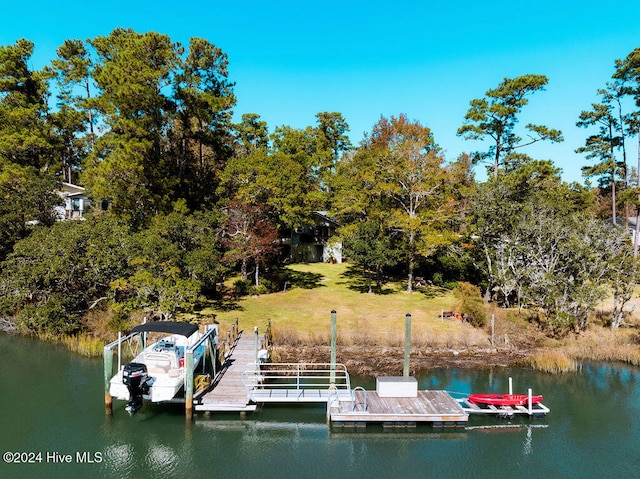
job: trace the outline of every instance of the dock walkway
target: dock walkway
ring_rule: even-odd
[[[231,350],[231,354],[226,360],[211,387],[194,397],[194,407],[195,411],[236,412],[249,412],[256,410],[256,405],[251,403],[247,390],[241,379],[241,375],[247,365],[255,362],[255,339],[253,335],[241,331]]]

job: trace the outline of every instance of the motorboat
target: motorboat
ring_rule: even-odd
[[[475,404],[481,404],[497,406],[526,406],[529,400],[529,396],[524,394],[471,394],[467,397],[469,402]],[[543,395],[537,395],[535,396],[531,396],[531,404],[533,405],[541,403],[543,399]]]
[[[131,415],[142,407],[143,399],[155,403],[172,401],[185,385],[185,355],[187,350],[192,348],[202,336],[199,332],[198,326],[188,323],[159,321],[144,323],[133,328],[128,335],[129,338],[139,337],[143,348],[141,352],[134,357],[132,361],[120,368],[110,381],[110,395],[114,398],[128,401],[126,409]],[[204,343],[193,351],[193,363],[194,369],[202,361],[205,351]],[[147,346],[147,335],[154,333],[164,334],[159,340]]]

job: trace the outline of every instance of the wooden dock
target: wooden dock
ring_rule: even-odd
[[[430,423],[435,426],[463,426],[467,423],[469,415],[463,409],[458,402],[445,391],[420,390],[416,397],[382,397],[375,391],[367,391],[355,390],[354,395],[354,401],[336,401],[328,404],[328,416],[333,426],[340,427],[364,427],[369,423],[380,423],[386,427],[411,427],[419,423]]]
[[[194,396],[194,407],[196,411],[209,412],[249,412],[256,410],[256,405],[250,401],[247,390],[241,379],[242,373],[247,365],[255,362],[255,339],[253,335],[240,332],[231,350],[231,354],[226,360],[210,388]]]

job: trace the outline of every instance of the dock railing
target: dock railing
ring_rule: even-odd
[[[256,364],[252,363],[246,366],[241,376],[242,381],[251,400],[259,402],[268,397],[273,399],[279,398],[284,402],[294,402],[301,399],[305,395],[309,396],[312,392],[329,401],[330,391],[335,391],[341,396],[351,397],[350,379],[346,366],[342,364],[318,363],[265,363],[256,368]]]

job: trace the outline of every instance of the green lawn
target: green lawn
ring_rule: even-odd
[[[463,330],[468,332],[469,325],[453,320],[443,320],[439,318],[441,311],[453,309],[455,301],[451,292],[434,287],[409,294],[404,291],[405,286],[401,284],[385,284],[383,295],[366,293],[366,287],[360,274],[347,264],[333,264],[313,263],[288,266],[292,280],[286,291],[275,293],[241,298],[232,305],[226,304],[224,308],[209,308],[201,312],[205,314],[214,314],[224,332],[237,317],[241,329],[252,330],[255,325],[263,332],[268,320],[272,323],[275,335],[281,334],[294,335],[303,340],[329,341],[331,322],[331,311],[336,309],[339,336],[343,342],[359,343],[359,339],[387,344],[399,343],[404,339],[405,313],[412,314],[412,337],[416,340],[420,336],[458,337]]]

